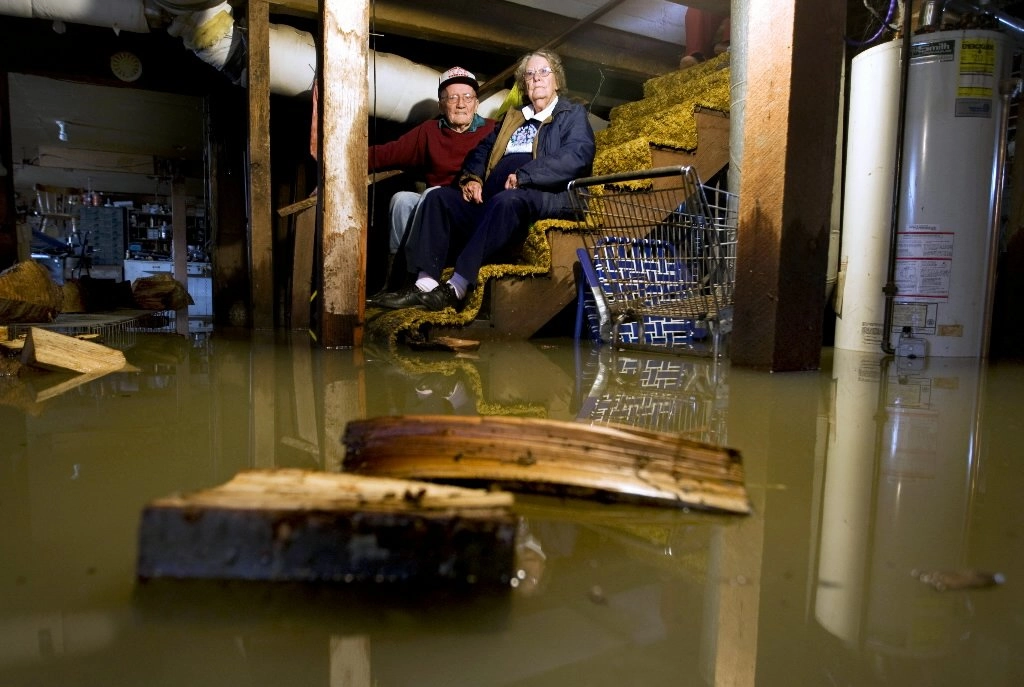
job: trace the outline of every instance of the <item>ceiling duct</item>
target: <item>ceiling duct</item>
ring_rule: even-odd
[[[246,86],[246,50],[229,2],[205,0],[151,0],[149,5],[143,0],[0,0],[0,15],[52,20],[144,33],[151,31],[146,17],[156,8],[174,16],[166,30],[170,35],[181,38],[185,47],[239,85]],[[395,55],[371,52],[368,62],[367,82],[371,91],[371,116],[398,122],[423,120],[437,114],[437,89],[440,72]],[[270,24],[270,89],[273,94],[295,96],[311,93],[317,66],[316,44],[312,35],[287,25]],[[502,91],[481,102],[480,113],[489,117],[501,104],[508,91]]]

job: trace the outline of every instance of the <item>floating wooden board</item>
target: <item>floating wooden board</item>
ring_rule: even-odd
[[[346,471],[361,474],[436,481],[498,483],[508,489],[539,493],[553,493],[618,502],[685,508],[695,508],[745,514],[751,512],[740,455],[736,450],[688,440],[677,435],[637,429],[515,417],[417,416],[390,416],[348,422],[344,435]]]
[[[244,471],[219,488],[166,497],[147,504],[141,518],[137,572],[138,578],[227,579],[270,581],[351,582],[479,585],[507,588],[514,570],[515,519],[511,512],[512,494],[402,480],[291,469]]]
[[[10,351],[21,352],[25,345],[27,337],[27,333],[10,340],[6,340],[2,338],[5,333],[0,331],[0,345]],[[73,334],[73,338],[85,341],[91,341],[98,344],[102,336],[97,333]],[[7,329],[4,327],[0,327],[1,330]]]
[[[415,350],[440,350],[456,352],[469,352],[476,351],[480,348],[481,342],[476,340],[445,336],[439,336],[426,341],[412,341],[408,342],[410,347]]]
[[[39,327],[30,327],[21,354],[21,362],[25,365],[29,365],[52,370],[69,370],[86,374],[99,373],[103,374],[125,368],[126,360],[123,352],[103,345]]]

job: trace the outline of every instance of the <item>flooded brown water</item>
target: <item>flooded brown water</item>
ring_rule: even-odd
[[[138,372],[117,372],[48,398],[52,374],[0,380],[0,687],[47,685],[509,686],[644,685],[1024,685],[1024,553],[1020,496],[1024,491],[1024,365],[959,359],[885,362],[877,355],[825,349],[819,372],[767,374],[699,358],[595,349],[564,339],[484,345],[474,354],[372,350],[320,351],[301,335],[138,334],[125,353]],[[137,528],[142,507],[153,498],[221,485],[243,469],[274,466],[336,471],[344,468],[344,425],[355,418],[414,413],[504,414],[594,423],[614,421],[720,443],[741,451],[754,514],[736,516],[517,495],[521,531],[518,585],[504,594],[394,592],[382,584],[372,588],[213,582],[136,582]],[[979,589],[974,578],[953,578],[953,589],[939,591],[924,582],[943,571],[1000,573],[1003,584]]]

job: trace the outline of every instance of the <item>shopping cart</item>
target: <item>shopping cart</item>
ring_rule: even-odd
[[[693,167],[677,166],[578,179],[568,184],[574,206],[585,226],[584,248],[578,252],[586,287],[581,289],[581,303],[590,298],[596,338],[621,347],[720,356],[722,335],[730,330],[736,257],[737,195],[702,183]]]

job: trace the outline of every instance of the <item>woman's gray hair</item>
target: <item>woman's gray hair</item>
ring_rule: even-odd
[[[542,49],[528,53],[521,58],[516,67],[515,72],[515,80],[522,90],[523,102],[528,102],[528,93],[525,74],[528,61],[533,57],[537,56],[546,59],[551,69],[556,81],[555,85],[556,91],[561,92],[567,90],[566,78],[562,61],[557,53],[547,50]]]

